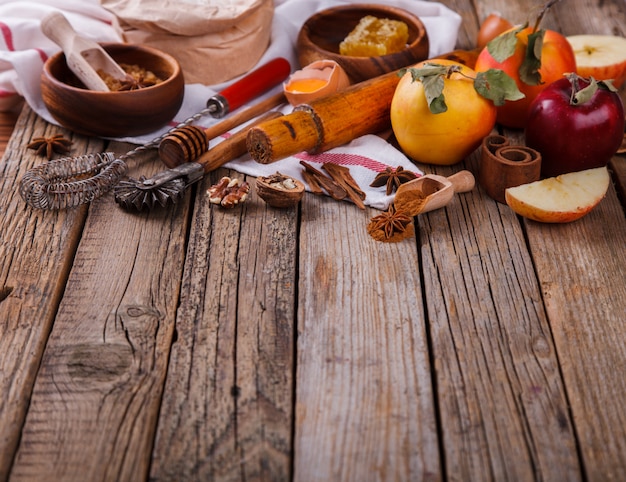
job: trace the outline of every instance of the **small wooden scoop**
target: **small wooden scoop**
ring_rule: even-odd
[[[63,14],[59,12],[52,12],[41,21],[41,29],[45,35],[61,47],[65,55],[67,64],[72,71],[85,85],[88,89],[98,91],[110,91],[108,87],[97,71],[101,70],[111,76],[122,81],[127,78],[127,74],[109,55],[99,44],[94,41],[81,37],[77,34]]]
[[[473,175],[470,171],[464,170],[458,172],[447,178],[443,176],[432,174],[427,174],[403,184],[398,187],[394,200],[395,210],[401,210],[410,216],[414,216],[446,206],[452,199],[455,193],[467,192],[472,190],[475,185],[475,179]]]

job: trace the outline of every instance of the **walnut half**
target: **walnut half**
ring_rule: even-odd
[[[246,182],[241,183],[239,179],[232,179],[226,176],[221,178],[218,183],[210,187],[207,191],[210,203],[214,204],[218,204],[226,208],[232,208],[236,205],[242,203],[246,200],[249,190],[249,184]]]
[[[272,207],[283,208],[289,207],[297,204],[303,197],[305,190],[304,184],[298,180],[282,174],[278,172],[268,177],[258,177],[256,181],[256,188],[258,196]]]

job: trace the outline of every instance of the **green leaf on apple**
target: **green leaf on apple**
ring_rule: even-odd
[[[447,111],[447,107],[443,93],[444,85],[444,76],[448,75],[453,70],[459,70],[451,67],[433,63],[434,64],[427,63],[423,67],[406,69],[411,73],[413,81],[418,81],[422,82],[429,109],[433,114],[443,113]]]
[[[611,92],[618,92],[618,91],[613,84],[611,79],[597,81],[593,76],[585,79],[574,73],[569,73],[564,76],[568,79],[572,86],[572,94],[570,100],[570,105],[581,105],[591,101],[598,89],[602,88]],[[587,81],[589,84],[581,88],[579,80],[581,79]]]
[[[528,35],[528,43],[524,59],[519,69],[520,79],[523,82],[529,85],[538,85],[542,82],[539,70],[541,67],[541,55],[545,30],[541,29]]]
[[[501,106],[507,101],[513,101],[522,99],[526,96],[520,91],[514,79],[500,69],[490,69],[486,71],[477,73],[474,83],[475,90],[482,96],[492,101],[497,106]]]
[[[598,82],[599,86],[605,88],[611,92],[619,92],[619,89],[616,88],[613,83],[613,79],[605,79]]]
[[[487,44],[487,49],[490,54],[498,63],[502,63],[514,54],[518,41],[517,34],[526,28],[528,25],[527,23],[519,27],[496,37]]]
[[[586,103],[590,101],[598,90],[598,83],[593,77],[589,77],[589,85],[583,88],[578,90],[573,83],[572,95],[573,93],[570,103],[573,105],[578,105]]]
[[[443,93],[444,83],[444,79],[442,75],[437,75],[424,78],[423,82],[425,95],[429,106],[429,110],[434,114],[442,113],[447,111],[447,107]]]

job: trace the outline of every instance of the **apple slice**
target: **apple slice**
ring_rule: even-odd
[[[505,189],[505,200],[514,212],[522,216],[536,221],[550,223],[563,223],[577,220],[593,209],[604,197],[609,187],[610,179],[606,166],[591,169],[563,174],[511,188]]]
[[[587,77],[592,76],[598,80],[602,80],[613,79],[613,85],[619,89],[626,79],[626,38],[620,36],[604,35],[590,35],[575,35],[566,37],[574,51],[577,65],[577,73],[582,77]]]

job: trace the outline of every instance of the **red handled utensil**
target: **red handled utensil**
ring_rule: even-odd
[[[262,66],[251,72],[217,94],[208,99],[206,106],[209,113],[212,117],[220,118],[245,104],[249,101],[259,96],[283,81],[289,76],[291,69],[289,62],[285,59],[279,57],[268,62]]]

